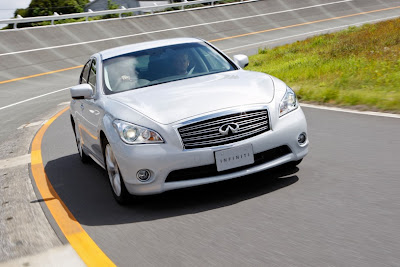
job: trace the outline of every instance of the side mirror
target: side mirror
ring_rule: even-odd
[[[238,54],[240,55],[235,55],[233,56],[234,62],[240,66],[241,68],[245,68],[249,63],[249,60],[247,56],[246,55]]]
[[[91,98],[93,94],[93,90],[91,86],[88,84],[80,84],[70,88],[70,93],[72,98],[75,99],[84,99]]]

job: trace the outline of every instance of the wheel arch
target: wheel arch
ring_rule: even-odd
[[[103,130],[100,130],[100,140],[101,148],[103,156],[104,156],[104,150],[106,142],[108,142],[108,140]]]
[[[73,117],[71,113],[70,115],[70,119],[74,134],[76,135],[75,122],[74,118]]]

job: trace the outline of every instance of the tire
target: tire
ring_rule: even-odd
[[[109,180],[112,193],[115,199],[120,205],[124,205],[128,203],[130,198],[130,195],[126,188],[116,160],[110,144],[105,140],[103,149],[104,153],[104,159],[106,170]]]
[[[75,138],[78,151],[78,153],[82,162],[86,164],[87,163],[89,162],[90,158],[84,151],[83,148],[81,141],[81,136],[80,138],[79,130],[76,124],[74,123],[73,122],[74,128]]]

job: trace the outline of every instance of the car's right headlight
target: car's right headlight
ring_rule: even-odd
[[[128,144],[135,144],[156,143],[163,143],[164,141],[158,133],[153,130],[140,126],[134,124],[119,120],[114,120],[113,123],[114,128],[116,129],[120,136],[121,140]]]
[[[289,87],[287,86],[286,92],[279,105],[279,117],[283,116],[288,113],[298,108],[298,103],[296,95],[293,90]]]

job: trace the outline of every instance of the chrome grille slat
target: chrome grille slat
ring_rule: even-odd
[[[190,124],[179,128],[178,131],[181,136],[183,144],[186,149],[202,148],[227,144],[243,140],[258,135],[267,131],[270,129],[269,123],[268,110],[257,110],[255,111],[244,112],[227,115]],[[219,128],[226,123],[236,123],[239,127],[239,131],[235,133],[230,132],[229,136],[224,136],[219,132]]]
[[[246,125],[252,123],[254,123],[258,121],[262,121],[263,120],[268,121],[268,117],[267,116],[264,116],[260,117],[250,120],[243,122],[237,123],[240,125],[238,126]]]
[[[183,138],[183,140],[186,144],[186,142],[202,140],[207,139],[209,139],[213,137],[221,137],[221,135],[218,131],[217,133],[207,135],[203,135],[195,137]],[[268,122],[266,121],[264,121],[257,124],[250,125],[240,129],[237,134],[239,137],[240,133],[245,132],[251,129],[259,127],[267,124]]]
[[[193,132],[185,133],[181,134],[181,137],[185,137],[199,134],[204,133],[214,132],[218,132],[219,127],[212,127],[214,128],[209,128],[204,130],[194,131]]]
[[[232,118],[227,118],[223,119],[206,123],[194,123],[198,125],[194,126],[187,127],[189,126],[183,127],[182,126],[179,130],[180,133],[183,133],[188,131],[205,127],[213,125],[217,125],[221,124],[221,125],[227,122],[231,122],[232,120]],[[249,114],[241,115],[235,118],[236,119],[240,119],[249,117],[253,117],[259,115],[267,115],[267,112],[265,111],[261,112],[257,113],[259,114]]]
[[[269,127],[262,127],[264,128],[257,129],[250,132],[245,133],[241,135],[237,135],[220,139],[211,141],[192,143],[185,146],[190,147],[202,145],[204,147],[203,145],[208,145],[208,147],[211,143],[214,147],[214,145],[219,145],[219,143],[223,143],[227,141],[237,141],[235,140],[242,138],[240,137],[245,137],[251,135],[255,133],[260,132],[267,129]]]
[[[242,128],[240,128],[239,133],[252,129],[260,127],[264,125],[268,124],[268,122],[264,121],[256,124],[254,124],[250,125]]]
[[[220,127],[215,127],[211,128],[208,128],[204,130],[200,130],[187,133],[183,133],[182,132],[181,137],[184,137],[196,135],[202,133],[218,132],[218,128]],[[258,117],[254,119],[239,123],[238,123],[240,126],[249,124],[250,123],[251,123],[262,120],[266,120],[269,118],[266,116],[262,116],[264,117]],[[234,122],[235,122],[235,120],[231,121]]]
[[[199,136],[195,137],[185,138],[181,139],[185,142],[194,141],[198,140],[207,139],[214,137],[218,137],[222,135],[218,132],[217,133],[206,135]]]

